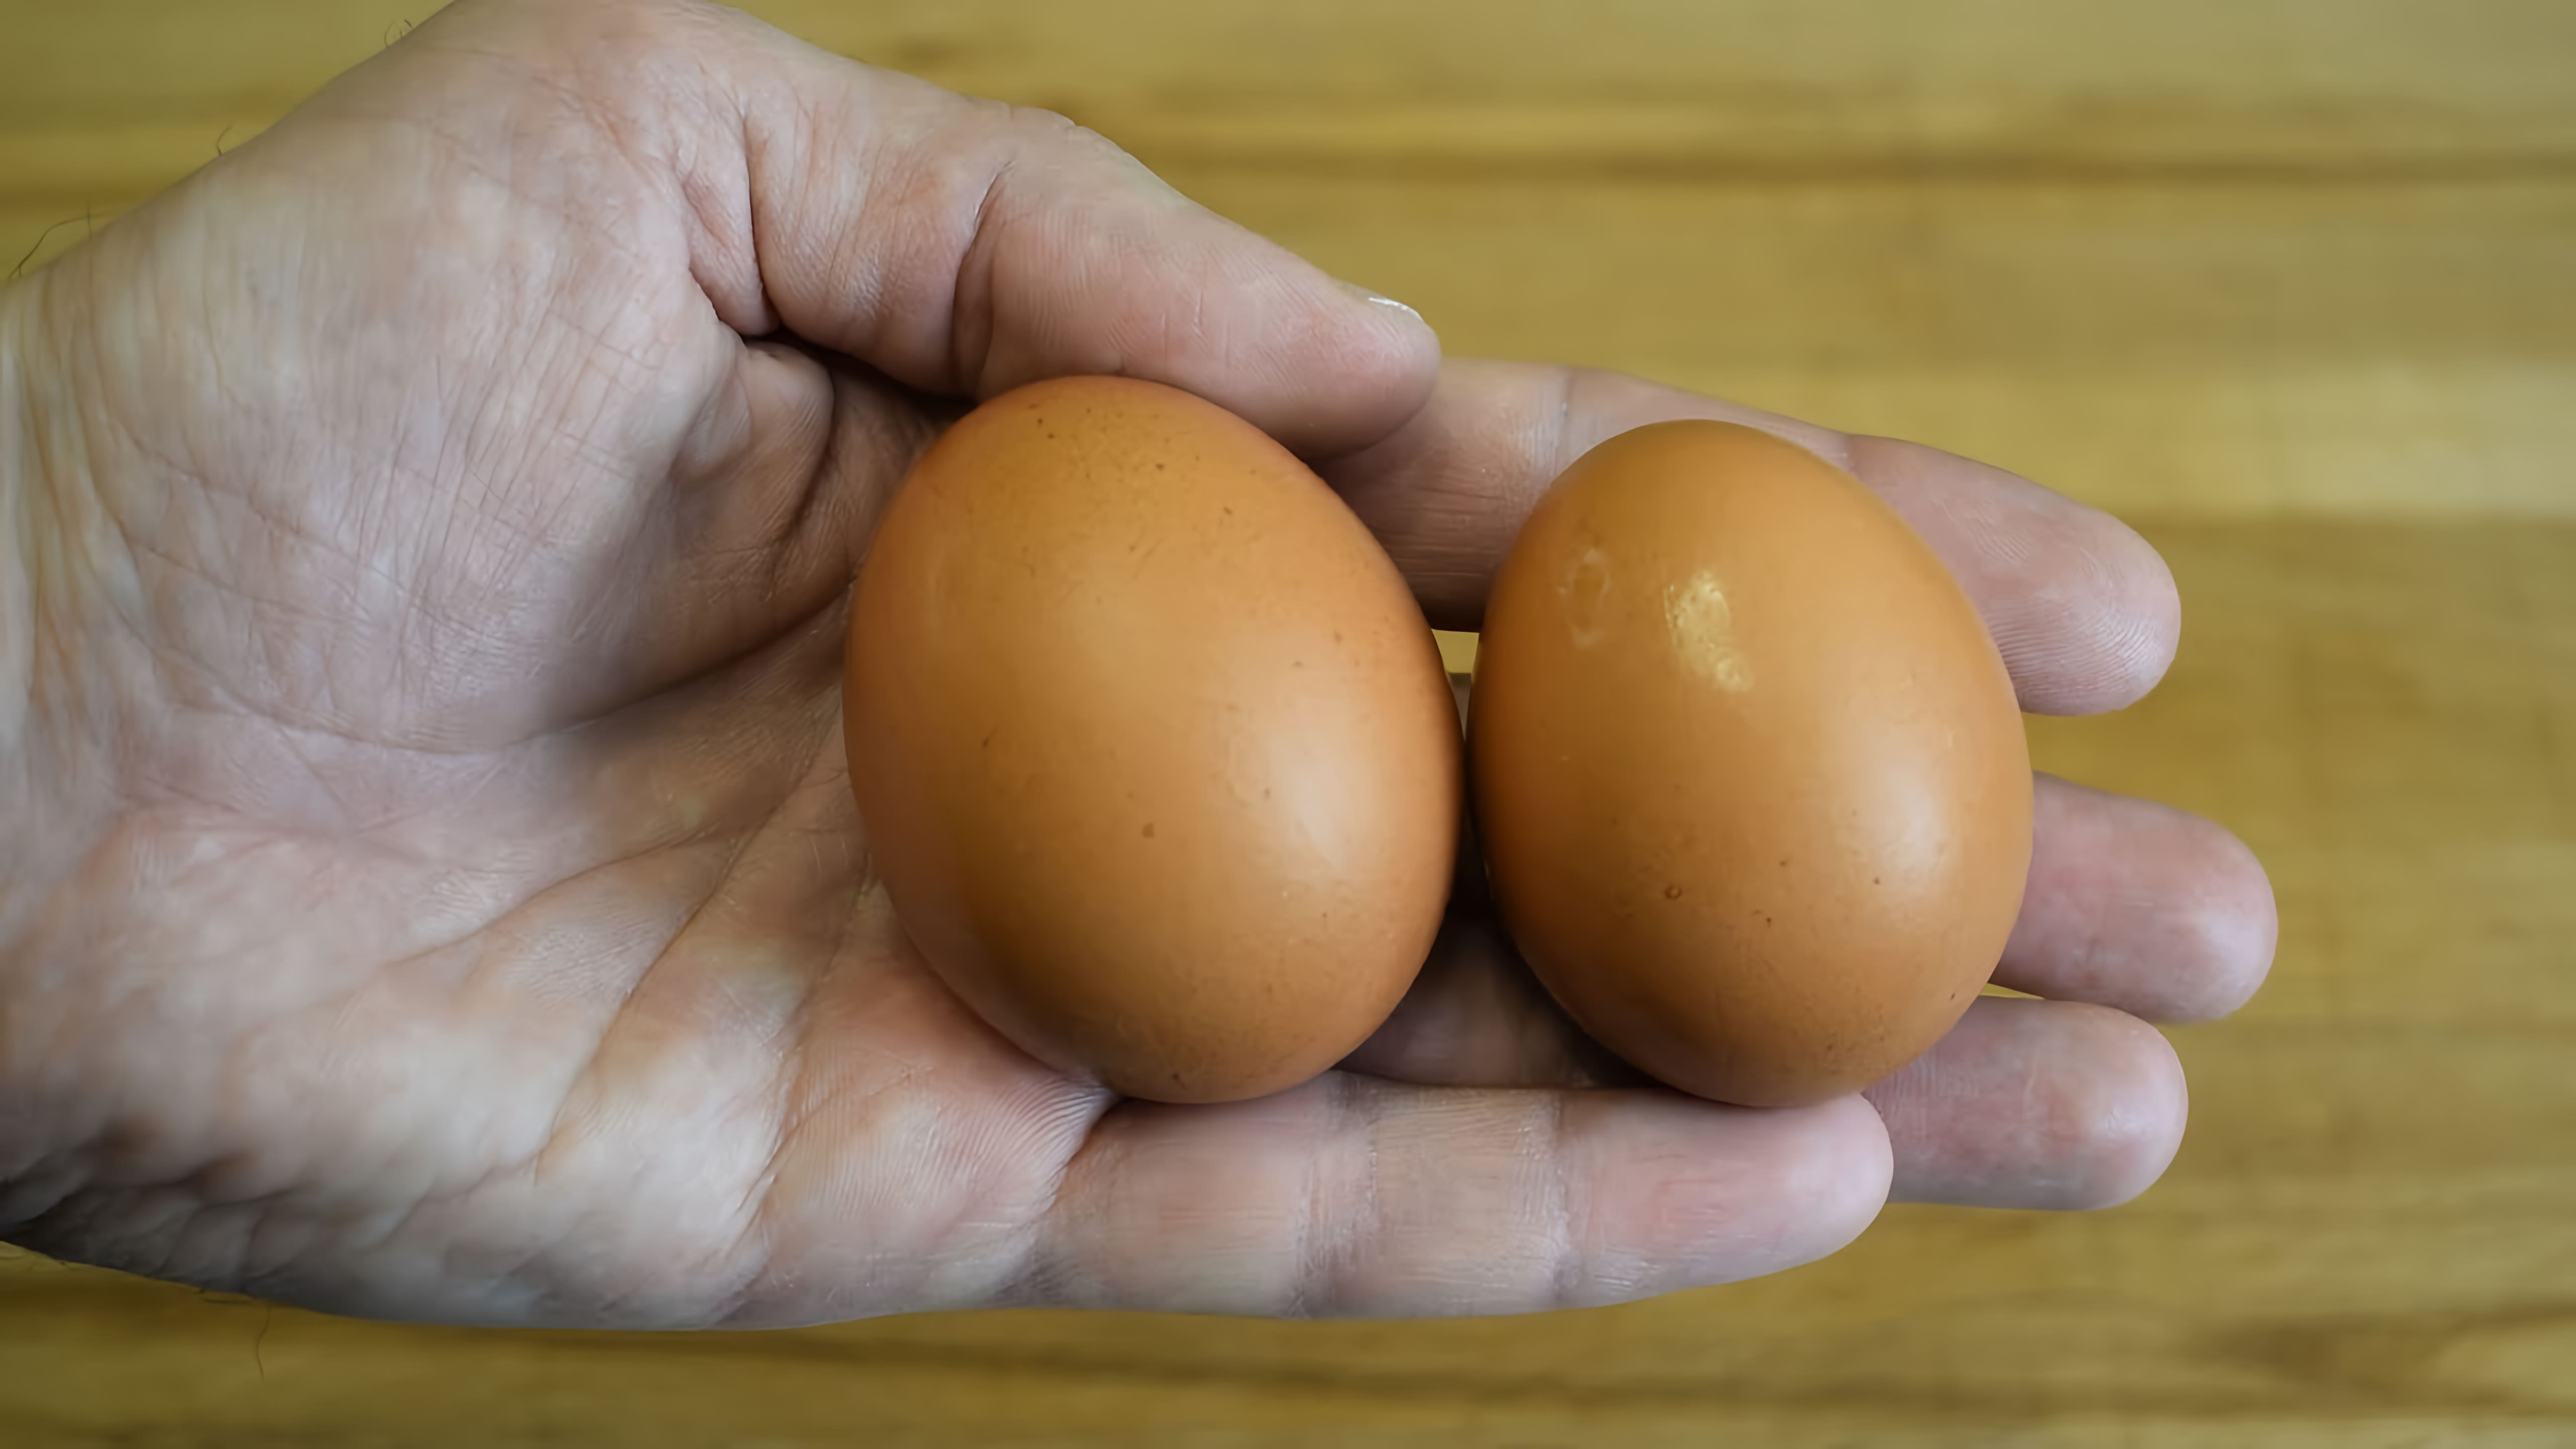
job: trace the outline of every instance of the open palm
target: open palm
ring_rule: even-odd
[[[1472,625],[1488,574],[1538,488],[1594,440],[1661,416],[1756,420],[1846,463],[1905,510],[1976,594],[2034,710],[2122,704],[2152,683],[2172,648],[2171,584],[2119,525],[1984,467],[1902,443],[1846,437],[1618,378],[1440,359],[1424,325],[1190,205],[1087,132],[818,54],[723,10],[563,2],[459,4],[281,124],[0,299],[0,342],[21,395],[29,691],[0,901],[0,1233],[57,1254],[353,1312],[462,1321],[653,1326],[804,1322],[901,1309],[1033,1301],[1268,1312],[1463,1312],[1604,1301],[1782,1268],[1840,1247],[1897,1191],[1994,1205],[2091,1206],[2143,1189],[2179,1140],[2182,1082],[2162,1039],[2132,1016],[2212,1016],[2250,993],[2270,956],[2271,906],[2259,869],[2223,831],[2169,811],[2044,781],[2030,904],[1999,978],[2055,1001],[1986,1001],[1934,1054],[1869,1096],[1790,1113],[1723,1109],[1636,1084],[1563,1024],[1470,897],[1408,1003],[1342,1071],[1272,1100],[1203,1109],[1125,1102],[1027,1059],[952,999],[907,944],[874,877],[844,776],[837,696],[847,584],[886,491],[964,401],[1048,374],[1122,372],[1190,387],[1318,459],[1402,563],[1436,622]]]

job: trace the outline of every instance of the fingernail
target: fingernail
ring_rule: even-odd
[[[1353,283],[1336,279],[1338,284],[1349,294],[1362,301],[1399,310],[1419,320],[1421,316],[1417,310],[1395,299]]]

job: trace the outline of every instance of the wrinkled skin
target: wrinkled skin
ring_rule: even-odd
[[[1271,1100],[1207,1109],[1128,1103],[1020,1056],[941,989],[896,926],[845,785],[836,700],[847,583],[878,509],[912,457],[965,402],[1042,375],[1120,371],[1192,388],[1319,460],[1408,572],[1436,623],[1472,627],[1486,580],[1536,491],[1594,440],[1660,417],[1747,419],[1815,447],[1881,489],[1951,561],[1987,615],[2030,709],[2082,713],[2134,699],[2169,660],[2178,612],[2163,565],[2121,525],[1987,467],[1902,442],[1847,436],[1613,376],[1441,358],[1427,327],[1186,202],[1088,132],[816,53],[729,12],[686,5],[466,1],[217,163],[0,299],[0,1233],[44,1252],[351,1313],[486,1323],[652,1326],[797,1323],[936,1306],[1049,1303],[1280,1313],[1438,1314],[1599,1303],[1777,1270],[1841,1247],[1890,1195],[2030,1208],[2102,1206],[2144,1189],[2180,1140],[2184,1085],[2153,1019],[2209,1018],[2244,1000],[2269,962],[2273,908],[2260,868],[2223,830],[2164,808],[2042,780],[2031,898],[1998,979],[2050,1000],[1984,1000],[1933,1054],[1866,1096],[1780,1113],[1702,1104],[1627,1080],[1551,1010],[1470,899],[1405,1007],[1341,1071]]]

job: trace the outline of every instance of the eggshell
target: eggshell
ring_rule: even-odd
[[[1604,442],[1557,479],[1528,520],[1493,585],[1478,656],[1469,729],[1474,801],[1491,884],[1510,932],[1532,969],[1584,1029],[1646,1072],[1700,1096],[1749,1105],[1807,1104],[1862,1088],[1919,1055],[1955,1023],[1992,972],[2019,908],[2031,846],[2031,778],[2023,726],[2004,664],[1973,606],[1931,550],[1866,486],[1804,449],[1745,426],[1692,420],[1644,427]]]
[[[1443,912],[1464,788],[1459,720],[1433,636],[1399,572],[1346,505],[1295,457],[1245,421],[1183,391],[1135,380],[1081,377],[1026,386],[976,408],[927,451],[884,513],[855,590],[845,685],[846,744],[871,858],[910,937],[939,975],[983,1018],[1036,1057],[1133,1095],[1180,1103],[1247,1098],[1289,1087],[1328,1069],[1386,1019],[1424,961]]]

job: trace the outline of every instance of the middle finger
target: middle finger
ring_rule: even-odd
[[[1435,627],[1476,628],[1491,580],[1532,506],[1561,471],[1598,442],[1638,426],[1689,418],[1738,422],[1783,436],[1850,472],[1886,500],[1943,559],[1983,616],[2010,670],[2023,708],[2048,715],[2087,713],[2128,704],[2151,687],[2170,661],[2179,620],[2172,579],[2154,550],[2119,521],[2001,470],[1909,442],[1856,436],[1613,374],[1516,363],[1456,359],[1446,363],[1431,402],[1393,438],[1326,466],[1325,472],[1401,565]]]

